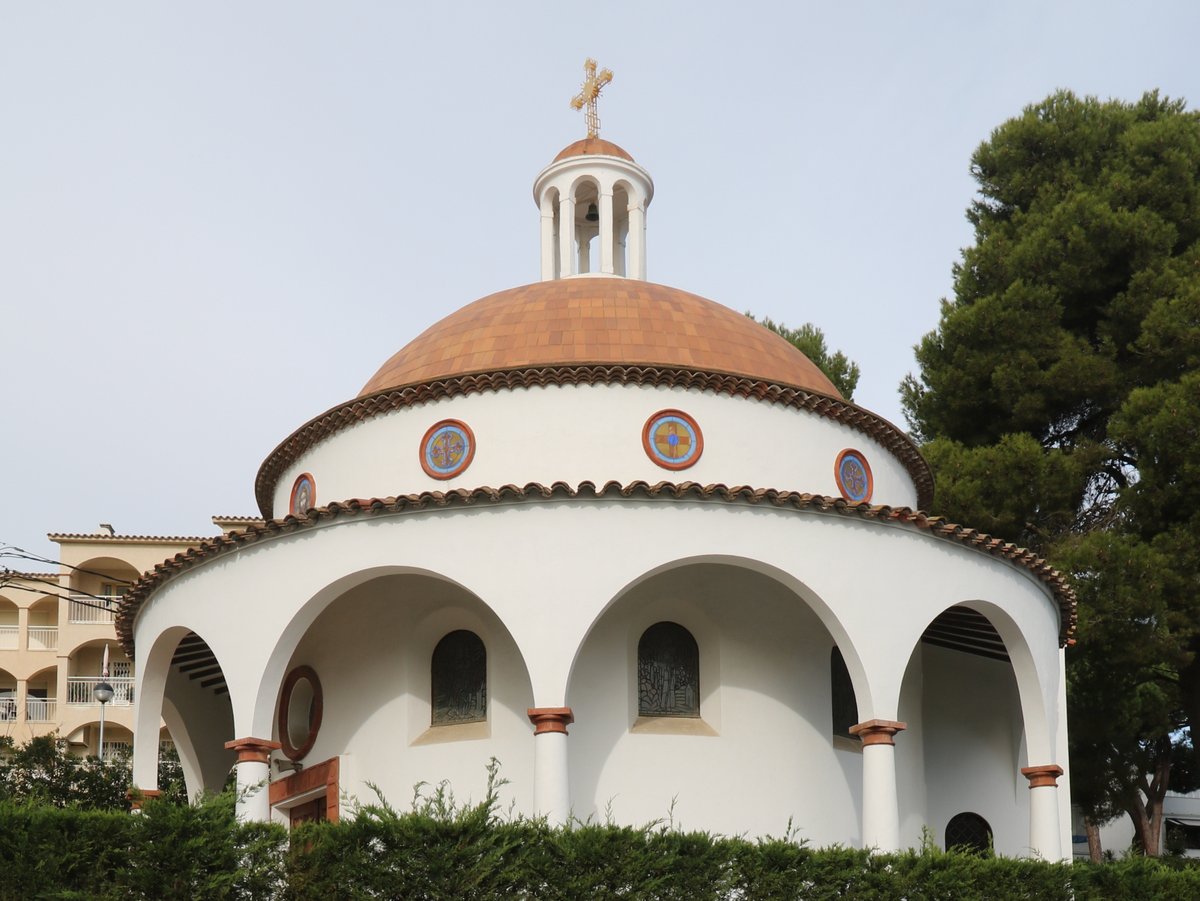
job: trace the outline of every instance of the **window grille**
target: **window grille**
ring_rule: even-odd
[[[699,655],[697,643],[688,630],[675,622],[660,622],[650,627],[643,633],[638,646],[638,688],[640,716],[671,717],[700,717],[699,671]]]
[[[433,726],[485,721],[487,713],[486,649],[482,641],[475,633],[465,630],[457,630],[444,636],[434,649],[431,665],[431,692],[432,722]]]

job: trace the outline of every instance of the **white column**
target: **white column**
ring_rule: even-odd
[[[269,763],[271,751],[282,747],[279,742],[248,737],[225,743],[225,747],[235,751],[237,755],[236,767],[237,773],[236,777],[238,794],[237,814],[240,821],[270,822],[269,780],[270,776]]]
[[[589,244],[590,234],[590,229],[586,223],[576,228],[578,257],[576,273],[586,273],[590,272],[590,248]]]
[[[529,708],[527,714],[535,727],[534,738],[534,810],[539,815],[545,816],[552,826],[566,824],[571,812],[568,773],[567,725],[574,722],[572,710],[566,707],[553,708]]]
[[[13,702],[16,706],[16,722],[25,726],[27,736],[32,736],[32,731],[28,729],[27,680],[17,680]],[[63,710],[63,700],[59,698],[59,711]]]
[[[541,281],[553,280],[555,276],[554,215],[553,202],[548,191],[541,197],[540,208],[541,275]]]
[[[629,205],[628,212],[627,263],[627,275],[632,278],[646,281],[645,240],[645,209],[638,203]]]
[[[600,273],[610,275],[614,273],[614,232],[613,209],[613,196],[610,190],[602,191],[599,196],[599,217]]]
[[[28,651],[29,609],[26,607],[18,607],[18,651]]]
[[[575,273],[577,264],[574,247],[575,231],[575,200],[567,195],[560,199],[559,208],[559,274],[564,277]]]
[[[864,848],[885,852],[900,851],[899,820],[894,752],[894,734],[907,728],[905,723],[878,719],[864,722],[851,727],[850,732],[861,737],[863,744],[863,795],[862,840]]]
[[[1060,838],[1059,807],[1057,780],[1063,773],[1063,769],[1055,764],[1022,768],[1021,772],[1030,782],[1030,848],[1035,857],[1048,861],[1058,861],[1062,859],[1062,850]]]
[[[132,781],[134,786],[143,793],[157,790],[158,771],[159,729],[154,729],[152,734],[144,729],[135,729],[133,745],[133,762]],[[137,709],[135,705],[134,724],[138,723]]]

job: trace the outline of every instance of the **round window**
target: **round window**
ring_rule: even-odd
[[[289,673],[284,682],[280,699],[278,725],[279,737],[283,752],[290,760],[300,761],[311,749],[315,741],[321,724],[323,708],[323,698],[321,684],[315,672],[311,667],[302,665],[295,668]]]
[[[299,515],[306,514],[309,509],[316,506],[315,482],[312,475],[308,473],[304,473],[295,480],[291,493],[289,505],[289,512],[293,515]]]
[[[682,470],[690,467],[698,461],[703,451],[703,437],[699,426],[691,416],[679,410],[668,409],[660,411],[649,418],[644,425],[642,438],[644,450],[651,460],[661,467],[671,470]]]
[[[443,420],[430,427],[423,437],[420,452],[421,465],[425,472],[434,479],[447,480],[462,473],[471,463],[475,452],[475,438],[469,426],[459,420]]]
[[[873,493],[873,478],[870,466],[864,454],[854,449],[846,449],[839,454],[835,462],[835,476],[838,488],[843,497],[852,503],[869,503]]]

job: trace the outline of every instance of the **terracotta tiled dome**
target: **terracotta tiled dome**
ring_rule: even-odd
[[[618,157],[633,163],[633,157],[621,147],[609,141],[596,137],[590,137],[575,142],[567,146],[555,157],[554,163],[567,158],[584,155],[605,155]]]
[[[840,394],[818,367],[788,342],[732,309],[685,291],[632,279],[589,277],[540,282],[496,293],[466,306],[432,326],[389,359],[361,390],[360,397],[396,387],[469,374],[533,367],[593,364],[675,367],[745,376],[840,398]]]

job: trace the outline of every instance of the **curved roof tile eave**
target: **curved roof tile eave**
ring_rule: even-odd
[[[703,486],[693,482],[651,484],[638,480],[627,485],[611,480],[598,489],[589,481],[574,487],[558,481],[550,486],[534,483],[523,486],[507,485],[497,489],[487,487],[335,502],[300,516],[288,515],[242,531],[226,533],[180,553],[147,571],[122,598],[116,620],[118,639],[129,657],[134,660],[133,622],[149,595],[175,576],[199,564],[251,542],[314,527],[344,517],[380,515],[472,506],[481,503],[523,502],[560,499],[719,501],[768,506],[800,512],[827,512],[860,516],[863,520],[918,529],[940,539],[954,541],[1023,568],[1044,585],[1059,608],[1059,647],[1073,644],[1077,617],[1077,597],[1065,578],[1032,551],[912,508],[850,503],[841,498],[720,484]]]
[[[396,410],[453,397],[485,392],[554,385],[623,384],[692,389],[742,397],[803,410],[832,419],[871,437],[896,457],[912,477],[917,493],[917,507],[927,508],[932,505],[934,485],[933,472],[910,437],[894,424],[848,401],[795,386],[726,373],[699,371],[682,367],[599,365],[553,366],[475,373],[407,385],[352,399],[312,418],[277,446],[261,464],[255,480],[255,498],[265,520],[274,517],[273,494],[279,477],[296,459],[314,445],[346,427]]]

